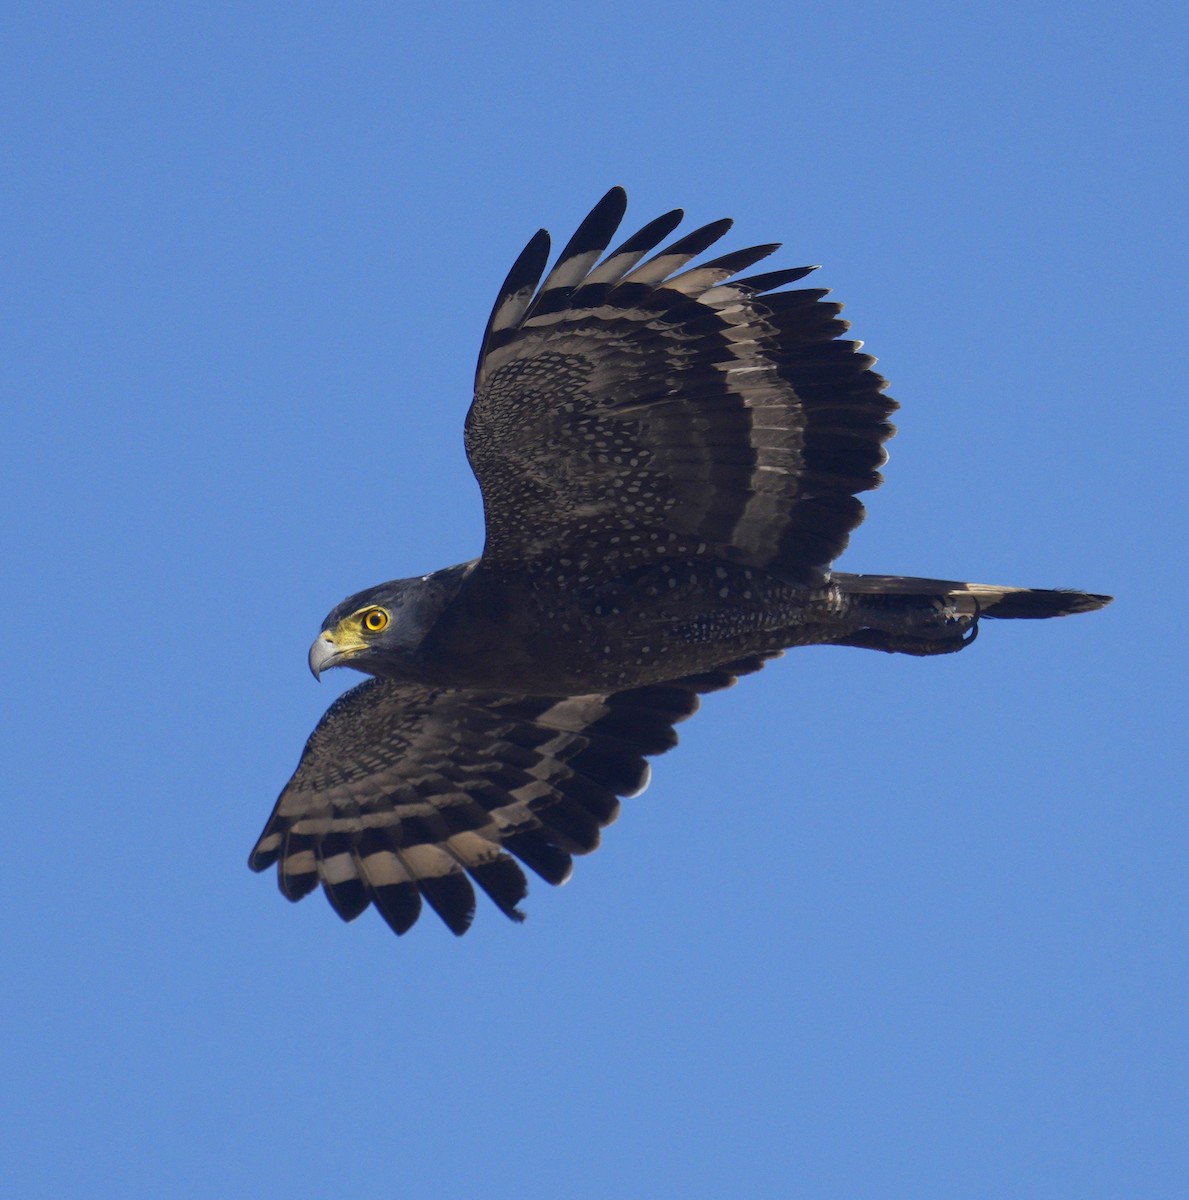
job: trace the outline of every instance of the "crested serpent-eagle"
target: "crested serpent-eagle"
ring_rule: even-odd
[[[309,655],[313,673],[345,664],[373,676],[334,702],[314,731],[249,860],[256,872],[277,864],[281,892],[296,901],[320,885],[337,914],[350,921],[372,903],[398,935],[411,928],[425,901],[457,935],[473,922],[476,884],[513,920],[528,889],[521,863],[553,885],[569,877],[573,856],[591,852],[625,798],[646,786],[650,757],[676,745],[675,725],[696,711],[701,695],[727,687],[792,646],[831,644],[923,656],[955,652],[971,644],[982,618],[1044,618],[1098,609],[1108,596],[897,576],[844,574],[829,569],[865,513],[856,494],[878,486],[895,403],[823,289],[789,288],[815,268],[803,267],[739,276],[778,247],[764,244],[689,265],[729,229],[727,219],[701,227],[656,251],[683,218],[680,209],[664,214],[606,254],[626,209],[626,193],[615,187],[594,207],[543,279],[551,240],[539,231],[510,269],[483,336],[464,444],[483,497],[487,538],[480,558],[421,577],[379,584],[346,599],[328,615]]]

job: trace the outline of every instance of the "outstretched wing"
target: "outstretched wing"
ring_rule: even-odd
[[[838,339],[848,327],[822,289],[775,291],[814,270],[807,266],[726,282],[778,248],[769,244],[740,250],[691,268],[686,265],[727,232],[726,219],[696,230],[641,262],[680,223],[681,210],[664,214],[599,261],[623,217],[627,196],[616,187],[589,214],[538,288],[550,250],[545,230],[533,237],[506,280],[485,333],[466,430],[466,450],[483,494],[487,525],[486,564],[545,574],[567,557],[590,583],[666,557],[714,557],[765,569],[792,584],[818,585],[865,512],[855,493],[878,486],[894,404],[858,343]]]
[[[475,908],[474,880],[511,919],[524,919],[517,906],[528,890],[517,859],[553,885],[569,878],[573,856],[596,849],[602,828],[616,818],[620,796],[636,795],[648,781],[647,756],[663,753],[677,743],[673,726],[697,710],[700,694],[730,686],[738,676],[758,670],[766,659],[756,656],[701,675],[604,696],[528,697],[432,688],[373,678],[338,698],[315,729],[248,862],[258,872],[276,863],[281,891],[290,900],[300,900],[320,883],[333,908],[345,920],[354,919],[372,902],[398,935],[410,929],[425,900],[457,935],[471,926]]]

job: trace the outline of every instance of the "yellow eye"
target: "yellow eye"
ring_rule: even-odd
[[[389,614],[382,608],[373,608],[368,610],[362,615],[361,622],[362,628],[368,632],[375,633],[383,631],[389,623]]]

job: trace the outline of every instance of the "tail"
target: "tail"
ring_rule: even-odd
[[[854,596],[887,596],[932,601],[941,600],[954,607],[956,612],[985,617],[1036,619],[1062,616],[1097,610],[1110,603],[1113,597],[1063,589],[1038,589],[1000,586],[912,577],[834,573],[831,580],[844,594]]]
[[[1062,589],[1033,589],[911,577],[833,573],[831,582],[853,605],[853,615],[861,620],[863,627],[837,641],[842,644],[921,656],[958,651],[974,640],[980,618],[1013,619],[1040,619],[1093,611],[1110,603],[1113,597]]]

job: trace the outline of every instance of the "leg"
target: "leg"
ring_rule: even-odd
[[[878,650],[890,653],[900,653],[918,656],[929,656],[959,652],[971,644],[977,636],[978,630],[977,618],[959,629],[943,632],[939,630],[932,635],[916,636],[866,628],[849,635],[831,640],[831,644]]]

